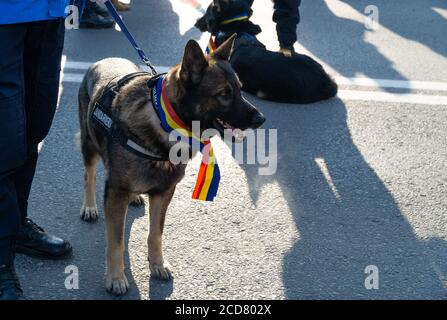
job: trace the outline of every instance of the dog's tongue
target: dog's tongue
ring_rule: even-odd
[[[243,130],[239,129],[234,129],[233,131],[232,129],[232,134],[236,141],[239,142],[243,141],[245,137],[245,132]]]

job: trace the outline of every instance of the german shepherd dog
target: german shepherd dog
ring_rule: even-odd
[[[233,34],[237,34],[230,62],[242,82],[242,89],[261,98],[278,102],[295,103],[310,103],[331,98],[337,94],[337,85],[320,64],[308,56],[300,54],[294,54],[289,58],[280,53],[266,50],[265,46],[255,37],[261,32],[261,28],[247,19],[237,20],[231,23],[232,18],[247,14],[249,18],[252,14],[251,6],[252,0],[214,0],[207,9],[205,14],[194,25],[203,32],[207,31],[216,36],[215,43],[217,47]]]
[[[162,253],[162,235],[167,208],[173,196],[176,185],[184,176],[186,164],[174,164],[168,160],[162,161],[147,159],[131,152],[106,134],[92,118],[92,113],[105,88],[125,75],[139,71],[138,67],[130,61],[119,58],[108,58],[91,65],[84,77],[79,90],[79,108],[81,148],[85,168],[84,183],[84,198],[80,214],[82,221],[96,221],[98,217],[95,195],[96,181],[96,162],[102,157],[106,171],[104,202],[107,247],[106,254],[106,287],[109,292],[118,295],[124,294],[128,289],[128,283],[124,271],[124,225],[129,203],[142,203],[141,194],[149,195],[150,229],[148,240],[148,257],[151,275],[167,280],[171,278],[171,270]],[[227,40],[213,55],[204,55],[197,42],[191,40],[187,43],[181,63],[169,70],[164,80],[167,96],[176,113],[186,125],[199,120],[201,131],[212,128],[223,136],[225,129],[253,129],[259,127],[265,120],[264,116],[251,104],[241,96],[240,83],[228,60],[234,39]],[[169,141],[169,135],[162,127],[158,116],[152,105],[151,91],[146,84],[152,77],[148,74],[133,79],[123,85],[111,103],[111,108],[123,133],[151,152],[164,155],[168,159],[170,149],[176,142]],[[188,154],[192,157],[196,151],[190,150]]]

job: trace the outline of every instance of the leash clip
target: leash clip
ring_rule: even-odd
[[[153,76],[157,75],[158,74],[154,67],[151,63],[148,58],[144,57],[143,59],[142,57],[142,61],[146,64],[145,65],[149,67]]]

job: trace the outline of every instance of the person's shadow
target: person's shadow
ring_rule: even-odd
[[[365,27],[364,21],[358,21],[336,16],[328,6],[327,1],[313,1],[311,2],[303,1],[300,10],[302,20],[298,26],[298,42],[302,45],[314,55],[334,69],[341,75],[345,77],[357,77],[359,76],[380,79],[407,80],[380,51],[371,43],[367,41],[366,35],[369,31]],[[382,88],[390,92],[408,92],[408,89]]]
[[[281,104],[266,104],[260,101],[255,103],[267,115],[267,128],[277,129],[278,138],[277,153],[278,164],[277,171],[273,176],[259,176],[257,166],[244,166],[253,203],[258,202],[258,193],[262,186],[274,180],[279,184],[295,221],[299,237],[283,260],[283,280],[287,299],[410,299],[423,298],[446,299],[447,291],[441,282],[447,273],[447,266],[444,259],[447,249],[445,240],[433,239],[426,243],[418,239],[385,184],[366,161],[352,139],[348,125],[346,107],[341,100],[335,99],[329,102],[299,107]],[[369,290],[365,288],[366,266],[377,266],[379,273],[379,290]]]
[[[426,46],[435,52],[445,57],[447,56],[447,43],[446,39],[447,27],[447,20],[437,11],[438,9],[447,10],[447,2],[442,0],[430,0],[426,1],[408,0],[403,4],[398,1],[394,1],[378,0],[374,4],[379,10],[379,23],[386,28],[395,33],[411,41],[415,41]],[[362,14],[367,6],[372,3],[365,0],[341,0]]]
[[[295,221],[299,237],[283,259],[283,281],[287,299],[447,299],[447,290],[443,284],[447,274],[446,256],[447,246],[444,240],[435,238],[425,241],[418,239],[387,187],[375,171],[366,161],[354,142],[347,121],[347,109],[342,100],[335,99],[307,106],[297,106],[266,103],[259,101],[255,103],[267,116],[266,128],[277,129],[278,139],[277,153],[278,169],[274,176],[259,176],[255,166],[244,166],[252,199],[256,203],[261,186],[274,180],[278,182]],[[314,19],[300,26],[299,41],[311,52],[343,75],[351,77],[362,71],[368,77],[399,79],[405,79],[376,48],[362,39],[366,28],[358,22],[334,16],[323,0],[306,4],[310,7],[307,11]],[[365,272],[368,266],[377,266],[379,274],[379,290],[368,290],[364,284],[368,276]],[[337,33],[325,33],[321,25],[333,28]],[[332,39],[326,38],[321,34],[328,34]],[[319,20],[324,24],[313,23]]]

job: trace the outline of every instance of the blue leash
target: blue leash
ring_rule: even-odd
[[[110,13],[115,21],[119,26],[121,30],[124,34],[128,40],[137,52],[143,62],[150,68],[153,75],[154,75],[158,74],[154,67],[150,61],[146,56],[144,52],[138,45],[133,37],[127,28],[125,24],[117,12],[110,0],[108,0],[104,2],[104,3]]]

